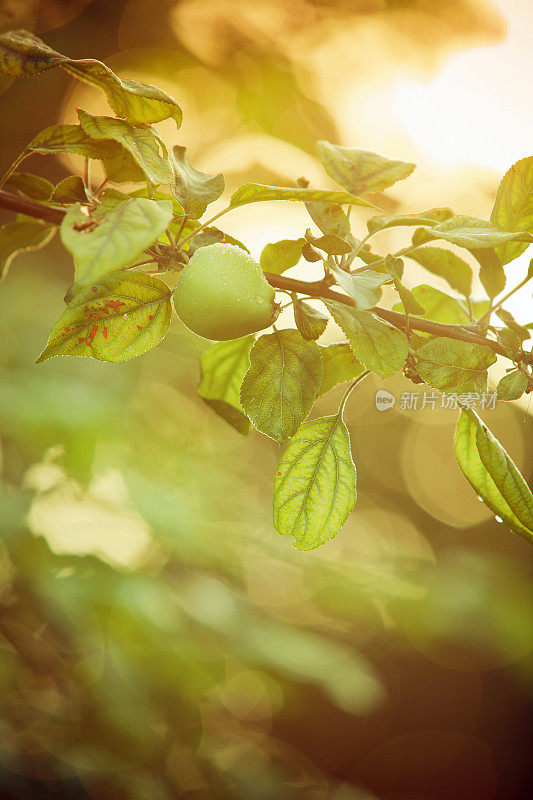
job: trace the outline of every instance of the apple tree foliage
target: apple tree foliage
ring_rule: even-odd
[[[210,338],[220,339],[201,355],[199,394],[212,410],[243,435],[253,426],[285,448],[274,475],[273,522],[279,534],[292,535],[297,549],[313,549],[336,535],[357,501],[357,479],[344,412],[351,392],[370,372],[385,378],[401,372],[411,380],[458,396],[459,414],[454,446],[458,464],[480,499],[515,532],[533,541],[533,494],[511,458],[477,414],[460,398],[486,391],[488,369],[500,354],[510,365],[496,390],[501,401],[512,401],[533,390],[533,354],[527,346],[533,326],[530,318],[519,323],[504,306],[507,299],[533,277],[533,261],[525,277],[512,265],[533,240],[533,156],[513,165],[500,182],[489,221],[455,213],[451,208],[438,207],[412,214],[385,215],[367,198],[410,176],[416,165],[362,150],[319,141],[316,151],[326,173],[339,188],[314,189],[301,177],[291,187],[248,183],[235,190],[222,210],[206,219],[208,206],[225,194],[224,176],[203,174],[189,162],[184,146],[167,147],[154,126],[170,117],[179,129],[183,115],[177,102],[161,89],[133,80],[121,79],[99,60],[66,58],[26,31],[14,31],[0,36],[0,68],[7,75],[30,78],[55,67],[104,91],[114,116],[94,116],[79,108],[77,124],[53,125],[36,134],[1,180],[0,205],[17,215],[0,228],[0,279],[4,279],[17,252],[41,249],[56,234],[74,261],[74,280],[66,295],[66,306],[36,362],[62,355],[121,362],[141,355],[163,340],[175,310],[193,331],[214,331]],[[266,244],[257,266],[244,246],[213,223],[234,208],[267,201],[304,203],[313,226],[295,238]],[[70,175],[55,186],[43,178],[20,170],[21,163],[31,154],[71,154],[102,162],[106,179],[96,188],[88,176]],[[414,228],[409,244],[394,254],[375,253],[369,242],[376,233],[391,227]],[[348,384],[339,408],[327,416],[308,420],[316,399],[341,383]],[[310,282],[287,277],[284,272],[303,260],[321,263],[322,279]],[[428,283],[409,289],[403,279],[410,259],[429,272]],[[287,296],[294,315],[294,328],[276,328],[279,292]],[[472,298],[472,266],[446,244],[474,256],[485,297]],[[367,231],[351,231],[350,209],[355,205],[368,209]],[[317,343],[332,318],[346,337],[328,346]],[[380,305],[384,285],[394,288],[399,302],[392,310]],[[449,293],[431,285],[431,275],[449,284]],[[184,273],[182,291],[176,273]]]

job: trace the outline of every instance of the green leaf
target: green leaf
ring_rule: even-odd
[[[317,146],[319,158],[329,176],[337,183],[353,195],[357,195],[367,192],[379,192],[389,187],[398,181],[407,178],[417,166],[413,163],[391,160],[373,152],[334,145],[326,141],[318,141]]]
[[[114,183],[131,183],[146,182],[147,178],[145,173],[137,163],[129,151],[122,148],[118,156],[114,158],[104,159],[103,164],[105,170],[107,181]],[[148,184],[152,190],[154,185]],[[152,199],[151,195],[148,199]]]
[[[322,363],[319,349],[315,342],[305,340],[297,330],[277,330],[273,333],[261,336],[255,343],[250,353],[250,365],[241,387],[240,400],[245,413],[257,429],[279,442],[293,435],[310,412],[318,393],[322,378]]]
[[[528,231],[533,232],[533,157],[529,157],[515,163],[503,178],[499,186],[491,216],[491,222],[504,230],[515,231]],[[501,264],[505,265],[516,258],[527,249],[527,244],[507,243],[497,249],[497,254]]]
[[[442,278],[454,289],[467,297],[470,296],[472,280],[472,269],[466,262],[450,250],[437,247],[424,247],[413,251],[408,254],[409,258],[414,260],[430,272]]]
[[[350,346],[347,342],[338,342],[325,346],[319,346],[322,357],[323,369],[322,383],[320,388],[319,395],[323,395],[338,385],[359,376],[364,370],[363,365],[356,359]]]
[[[425,226],[417,230],[413,236],[413,243],[417,245],[435,239],[442,239],[462,247],[470,249],[493,247],[512,241],[533,242],[533,234],[526,232],[513,232],[501,230],[487,221],[473,217],[456,215],[432,227]]]
[[[166,228],[172,216],[172,205],[170,201],[153,201],[140,198],[133,198],[122,202],[98,216],[87,217],[78,205],[72,206],[68,211],[61,225],[61,238],[64,245],[73,255],[76,263],[76,280],[80,283],[88,283],[111,271],[120,269],[129,264],[157,239]]]
[[[385,273],[380,273],[370,270],[361,273],[351,274],[333,264],[328,263],[328,267],[334,276],[338,284],[353,298],[355,310],[363,311],[376,305],[381,297],[382,291],[381,287],[384,282],[390,280],[390,276]]]
[[[87,204],[88,200],[83,181],[81,177],[76,175],[71,175],[59,182],[55,187],[50,197],[51,202],[62,204],[70,204],[78,202],[83,204]]]
[[[54,50],[28,31],[16,30],[0,35],[0,72],[18,77],[27,77],[39,74],[54,67],[59,67],[81,80],[103,90],[114,113],[135,123],[157,123],[170,117],[175,120],[177,127],[181,124],[182,112],[175,100],[162,90],[149,84],[142,83],[134,80],[120,79],[102,62],[92,59],[70,59]]]
[[[322,250],[329,255],[345,255],[352,252],[352,246],[338,235],[329,233],[317,238],[313,236],[309,230],[306,234],[306,238],[313,246]]]
[[[272,243],[267,244],[262,251],[260,258],[260,266],[264,271],[279,275],[298,264],[302,256],[302,248],[306,243],[304,237],[296,240],[291,240],[287,239]]]
[[[29,198],[38,201],[45,201],[49,199],[54,188],[51,182],[41,177],[29,173],[13,172],[9,176],[4,185],[6,190],[19,192]]]
[[[496,312],[497,315],[518,338],[520,342],[529,339],[531,335],[530,331],[525,327],[516,322],[511,313],[500,307]]]
[[[140,355],[158,344],[167,332],[171,317],[170,288],[158,279],[140,272],[113,272],[99,279],[90,287],[85,287],[78,291],[52,329],[48,344],[39,357],[37,363],[59,355],[82,356],[104,361],[123,362]]]
[[[406,337],[400,330],[389,325],[378,319],[369,311],[357,311],[336,301],[324,300],[325,304],[336,322],[344,333],[357,358],[368,369],[384,378],[393,374],[402,368],[408,353],[408,342]]]
[[[324,234],[335,234],[343,238],[350,233],[350,224],[347,214],[338,206],[329,204],[317,203],[306,203],[306,208],[313,221]]]
[[[297,327],[304,339],[309,340],[316,340],[325,332],[329,318],[309,304],[294,297],[293,301],[294,317]]]
[[[439,290],[427,285],[422,284],[413,288],[412,293],[415,298],[421,305],[425,309],[425,313],[421,314],[424,318],[439,322],[454,324],[465,324],[469,322],[469,318],[467,310],[459,300]],[[401,312],[403,306],[399,303],[393,306],[393,310]]]
[[[337,415],[320,418],[304,424],[289,443],[277,467],[273,490],[273,519],[276,530],[283,535],[293,535],[295,539],[294,546],[300,550],[311,550],[323,544],[337,534],[355,505],[357,498],[356,483],[357,475],[351,454],[349,434],[340,411]]]
[[[124,120],[103,116],[92,116],[81,109],[77,109],[78,117],[83,131],[94,140],[111,140],[117,142],[129,153],[148,181],[155,186],[163,184],[169,184],[172,180],[172,171],[168,160],[161,155],[160,148],[160,142],[149,125],[141,124],[133,124]]]
[[[519,399],[528,387],[528,380],[526,375],[520,370],[515,370],[502,377],[498,384],[497,389],[498,400],[510,401]]]
[[[461,412],[456,432],[454,449],[458,464],[477,494],[496,516],[503,520],[513,531],[533,542],[533,496],[523,477],[509,455],[475,412],[471,409],[464,408]]]
[[[36,135],[27,147],[26,151],[42,154],[72,154],[98,160],[115,158],[121,155],[122,149],[118,143],[110,140],[104,141],[98,141],[90,137],[82,130],[81,125],[69,124],[49,126]]]
[[[341,205],[346,204],[370,207],[375,207],[368,202],[349,193],[332,190],[318,190],[306,188],[280,187],[251,183],[247,183],[240,187],[231,197],[230,206],[235,207],[255,202],[273,201],[284,200],[288,201],[315,202]]]
[[[492,299],[505,289],[506,281],[506,275],[498,256],[494,247],[486,247],[488,248],[477,249],[471,248],[470,251],[477,260],[480,265],[479,278],[487,294]]]
[[[431,226],[450,218],[454,215],[453,209],[444,207],[442,208],[436,208],[417,214],[387,215],[377,216],[370,218],[367,222],[367,227],[370,234],[376,233],[380,231],[391,227],[424,225]]]
[[[496,355],[491,349],[482,345],[445,338],[437,337],[417,348],[417,370],[421,378],[429,385],[443,392],[462,393],[473,392],[482,393],[486,391],[487,383],[487,368],[496,361]]]
[[[413,315],[422,315],[425,313],[425,309],[421,304],[413,293],[406,287],[402,283],[397,277],[394,281],[394,286],[400,297],[405,313]]]
[[[201,381],[197,390],[198,395],[220,416],[240,433],[244,435],[248,433],[250,426],[250,422],[243,412],[239,397],[240,388],[245,374],[249,366],[249,353],[254,341],[255,336],[248,336],[243,338],[216,343],[203,353],[201,357]]]
[[[51,239],[55,232],[55,226],[40,221],[25,218],[0,226],[0,282],[5,279],[11,264],[17,254],[30,250],[37,250],[45,246]]]
[[[171,190],[186,212],[196,218],[200,218],[206,210],[207,206],[219,198],[225,190],[225,181],[222,174],[212,175],[202,173],[192,166],[186,156],[186,148],[177,145],[172,148],[170,160],[173,176]]]

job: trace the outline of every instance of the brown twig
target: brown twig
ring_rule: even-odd
[[[497,342],[471,331],[460,325],[446,324],[411,316],[408,323],[412,329],[442,337],[481,345],[489,348],[497,354],[508,357],[508,353],[504,347]],[[309,282],[265,272],[265,277],[274,288],[291,292],[299,292],[318,299],[329,299],[353,307],[354,301],[350,297],[333,290],[323,281]],[[64,209],[46,205],[17,196],[0,189],[0,207],[57,224],[60,224],[66,213]],[[405,331],[408,325],[406,314],[374,306],[371,311],[380,318]],[[525,363],[533,365],[533,352],[521,351],[519,355]]]

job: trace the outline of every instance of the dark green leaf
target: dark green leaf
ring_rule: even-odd
[[[71,204],[77,202],[87,204],[88,200],[83,181],[80,176],[75,175],[71,175],[59,182],[55,187],[50,197],[50,201],[61,204]]]
[[[225,190],[225,181],[222,174],[212,175],[205,174],[199,171],[191,165],[186,156],[186,148],[177,145],[172,148],[170,160],[173,176],[171,187],[172,192],[181,204],[186,212],[196,218],[200,218],[204,213],[208,205],[218,199]]]
[[[169,184],[172,180],[172,171],[168,160],[161,155],[160,148],[160,142],[149,125],[141,124],[133,124],[127,121],[104,116],[93,116],[78,108],[78,117],[83,131],[94,140],[111,140],[117,142],[129,153],[148,181],[155,186],[163,184]]]
[[[4,185],[6,190],[19,192],[29,198],[38,201],[44,201],[49,199],[54,188],[51,182],[41,177],[27,173],[13,172],[9,176]]]
[[[167,226],[172,216],[172,205],[170,201],[153,201],[140,198],[132,198],[119,204],[100,215],[90,217],[83,213],[79,205],[72,206],[68,211],[61,225],[61,238],[64,245],[74,256],[76,265],[76,280],[80,283],[88,283],[113,270],[118,270],[129,264],[157,239]]]
[[[353,195],[357,195],[367,192],[379,192],[389,187],[398,181],[408,177],[417,166],[413,163],[391,160],[373,152],[334,145],[325,141],[318,141],[317,146],[319,158],[329,176],[337,183]]]
[[[498,399],[506,401],[510,401],[519,399],[528,387],[528,380],[525,374],[519,370],[514,370],[503,377],[498,384],[497,391]]]
[[[503,178],[499,186],[491,216],[491,221],[501,229],[513,231],[528,231],[533,232],[533,157],[529,157],[516,162]],[[496,249],[501,264],[505,265],[516,258],[527,249],[528,244],[516,243],[507,243]]]
[[[466,262],[450,250],[436,247],[423,247],[409,253],[408,257],[414,260],[430,272],[442,278],[454,289],[467,297],[470,296],[472,280],[472,269]]]
[[[304,339],[309,340],[316,340],[325,332],[329,317],[316,309],[309,304],[301,300],[294,298],[293,302],[294,316],[297,327]]]
[[[306,188],[278,187],[252,183],[247,183],[240,187],[231,197],[231,206],[234,207],[255,202],[285,200],[289,201],[314,202],[342,205],[346,204],[373,207],[370,203],[349,193],[331,190],[318,190]]]
[[[429,385],[442,392],[457,393],[477,392],[482,393],[486,391],[488,367],[496,362],[496,354],[489,348],[481,345],[445,338],[437,337],[422,345],[417,351],[417,370],[421,378]]]
[[[339,342],[324,346],[320,346],[320,351],[322,356],[323,370],[323,376],[319,394],[322,395],[329,391],[338,385],[358,377],[364,370],[363,366],[355,357],[349,344],[345,342]]]
[[[119,79],[104,63],[91,59],[69,59],[48,46],[40,39],[28,31],[18,30],[0,35],[0,72],[18,77],[27,77],[38,74],[55,67],[59,67],[76,77],[103,90],[114,113],[135,123],[154,123],[172,117],[179,128],[182,117],[181,110],[175,100],[162,90],[156,87],[133,80]]]
[[[241,387],[240,400],[245,413],[257,429],[279,442],[293,435],[310,412],[318,393],[322,378],[322,363],[318,346],[313,341],[305,341],[297,330],[277,330],[273,333],[261,336],[255,343],[250,353],[250,365]]]
[[[12,262],[16,255],[28,250],[36,250],[45,246],[53,237],[55,230],[55,226],[35,220],[25,218],[0,226],[0,282],[5,278]]]
[[[533,542],[533,496],[523,477],[509,455],[475,412],[471,409],[462,409],[455,436],[455,454],[460,467],[477,494],[490,509],[514,531]]]
[[[349,433],[340,413],[333,416],[320,418],[304,424],[289,443],[278,465],[274,481],[273,498],[273,518],[276,529],[281,535],[294,535],[294,546],[300,550],[314,549],[335,536],[343,525],[357,500],[356,481],[356,471],[351,454]]]
[[[366,368],[376,373],[382,377],[388,377],[401,369],[408,354],[408,344],[406,336],[398,329],[389,325],[376,318],[370,311],[357,311],[336,301],[326,300],[325,304],[330,311],[335,321],[343,331],[349,342],[358,360],[364,364]]]
[[[430,226],[446,220],[453,216],[455,212],[450,208],[436,208],[417,214],[389,215],[377,216],[370,218],[367,222],[368,230],[370,234],[392,227],[425,225]]]
[[[245,374],[249,366],[249,353],[254,341],[254,336],[248,336],[243,338],[216,343],[203,353],[201,357],[201,381],[197,390],[199,396],[220,416],[240,433],[244,435],[249,432],[250,422],[243,412],[239,397],[240,388]]]
[[[170,289],[160,280],[140,272],[116,272],[105,275],[93,284],[78,291],[53,328],[47,346],[37,360],[38,363],[59,355],[79,356],[114,362],[122,362],[140,355],[155,346],[167,333],[171,316]]]
[[[118,143],[109,140],[105,141],[98,141],[90,137],[82,130],[81,125],[65,124],[49,126],[36,135],[27,147],[27,151],[42,154],[73,154],[99,160],[116,158],[120,156],[122,149]]]
[[[260,266],[264,271],[279,275],[298,264],[302,256],[302,246],[306,243],[305,239],[301,238],[296,240],[282,240],[274,243],[270,243],[265,246],[260,257]]]

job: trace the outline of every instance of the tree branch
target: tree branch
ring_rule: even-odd
[[[467,329],[460,325],[447,324],[405,315],[391,310],[375,307],[370,310],[377,316],[403,330],[407,329],[407,318],[411,329],[429,333],[437,336],[481,345],[489,348],[497,354],[508,357],[506,350],[499,343]],[[265,277],[272,286],[281,290],[300,292],[319,299],[330,299],[352,307],[355,302],[350,297],[333,290],[323,281],[309,282],[265,272]],[[0,207],[60,225],[66,213],[65,209],[49,206],[0,190]],[[533,365],[533,353],[521,351],[520,356],[525,363]]]

